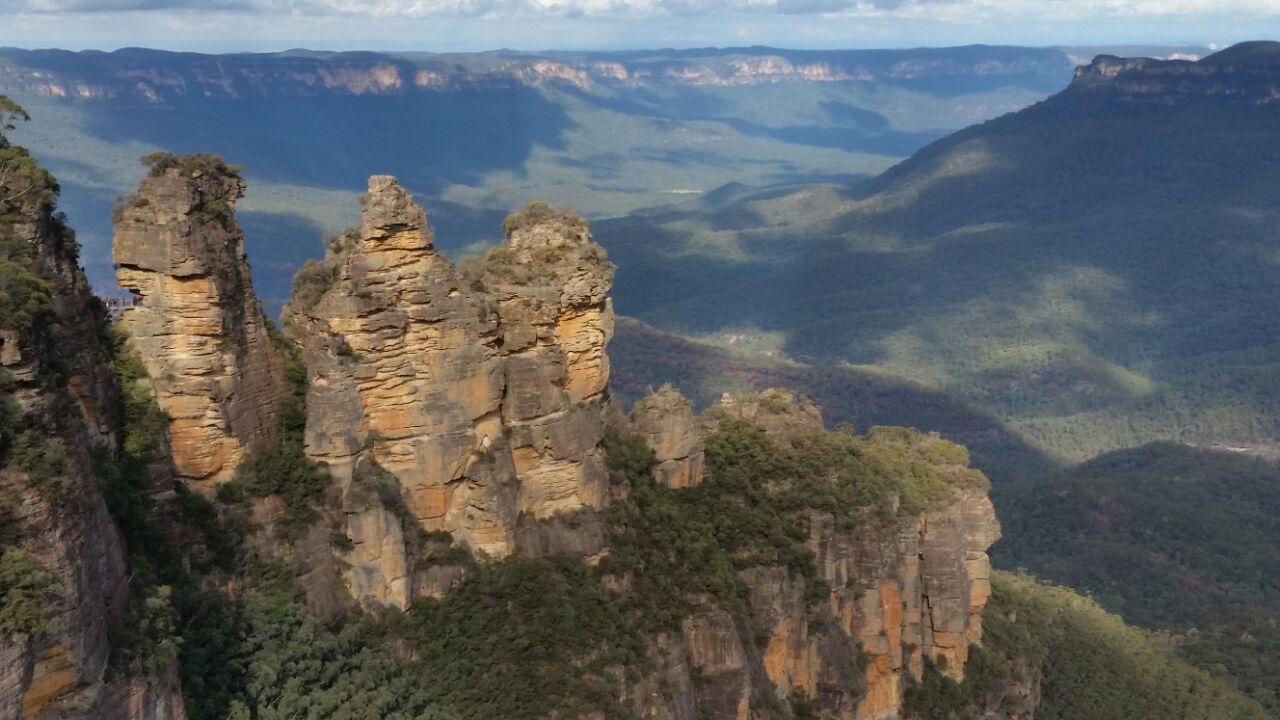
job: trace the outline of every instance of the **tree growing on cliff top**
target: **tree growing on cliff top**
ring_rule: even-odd
[[[14,121],[19,120],[28,121],[30,117],[23,107],[9,97],[4,95],[0,95],[0,130],[11,130],[15,128]],[[0,135],[0,147],[3,147],[6,142],[2,132]]]

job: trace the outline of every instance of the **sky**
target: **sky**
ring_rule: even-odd
[[[799,48],[867,48],[933,46],[979,43],[1046,46],[1051,45],[1178,44],[1221,46],[1244,40],[1280,38],[1280,0],[0,0],[0,46],[109,50],[133,46],[202,52],[269,51],[286,49],[467,51],[506,48],[527,50],[691,47],[763,44]]]

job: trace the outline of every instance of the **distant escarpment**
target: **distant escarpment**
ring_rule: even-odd
[[[961,77],[1028,80],[1053,87],[1071,72],[1067,55],[1052,49],[969,47],[959,48],[870,51],[802,51],[765,48],[741,48],[621,53],[555,53],[543,55],[507,52],[444,55],[304,52],[265,54],[203,55],[135,49],[104,53],[0,49],[0,91],[81,100],[119,99],[161,105],[179,102],[188,97],[238,99],[258,97],[395,96],[414,93],[503,88],[557,86],[577,89],[645,87],[663,85],[703,87],[756,85],[783,82],[887,82],[907,84]]]
[[[23,149],[10,146],[0,135],[0,717],[41,719],[184,720],[172,655],[160,650],[146,668],[129,661],[130,651],[114,632],[139,612],[142,600],[131,586],[126,547],[103,494],[115,488],[107,472],[129,452],[128,399],[113,369],[118,349],[78,264],[75,235],[55,214],[56,183]],[[139,476],[138,493],[162,505],[172,498],[172,481],[161,472]],[[12,106],[0,95],[0,128],[9,120]],[[138,447],[141,458],[151,459],[147,449]]]
[[[1105,93],[1126,100],[1170,104],[1197,99],[1212,99],[1219,102],[1232,100],[1256,104],[1280,103],[1280,42],[1252,42],[1239,44],[1198,61],[1180,60],[1156,60],[1148,58],[1121,58],[1107,55],[1099,56],[1091,64],[1077,68],[1073,91],[1087,93]]]
[[[234,204],[244,191],[244,183],[218,159],[206,155],[182,158],[161,154],[148,159],[150,171],[136,192],[118,207],[113,254],[119,285],[133,293],[137,303],[123,314],[120,325],[140,354],[161,409],[169,415],[174,472],[185,482],[207,493],[228,480],[250,452],[276,442],[280,401],[285,391],[283,355],[268,336],[267,322],[254,292],[241,231],[233,215]]]

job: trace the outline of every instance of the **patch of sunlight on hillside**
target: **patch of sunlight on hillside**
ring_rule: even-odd
[[[1138,446],[1149,441],[1152,436],[1168,435],[1143,417],[1123,417],[1110,410],[1101,410],[1056,417],[1012,419],[1005,420],[1007,427],[1028,442],[1060,462],[1071,464],[1080,463],[1105,453]]]
[[[566,109],[574,123],[562,134],[563,147],[535,146],[521,167],[488,172],[475,184],[450,186],[444,190],[444,199],[471,207],[514,208],[536,198],[561,206],[573,207],[589,219],[617,217],[642,208],[669,205],[694,191],[703,193],[733,182],[756,186],[811,180],[816,177],[879,173],[901,159],[886,155],[789,143],[765,136],[740,132],[721,121],[687,119],[676,122],[602,108],[578,97],[552,89],[545,91]]]
[[[876,364],[898,375],[932,388],[939,389],[954,385],[958,381],[949,362],[940,362],[938,342],[936,334],[925,328],[908,328],[892,333],[878,342],[883,358]],[[861,365],[852,365],[857,369],[867,369]]]
[[[988,222],[960,227],[949,231],[937,237],[940,239],[949,239],[969,237],[976,235],[1004,230],[1013,230],[1018,226],[1014,223],[1006,222]]]
[[[1045,366],[1053,363],[1070,352],[1063,344],[1053,341],[1031,341],[1009,344],[989,344],[982,347],[982,353],[978,367],[983,370],[997,370],[1022,367]]]
[[[920,249],[905,246],[900,236],[860,231],[849,235],[845,239],[848,247],[858,252],[865,253],[895,253]]]
[[[753,327],[737,327],[722,329],[712,333],[684,335],[687,339],[746,355],[764,357],[775,360],[790,362],[790,358],[785,353],[784,349],[788,339],[787,333],[779,331],[768,331]]]
[[[1111,426],[1120,422],[1105,409],[1140,403],[1162,391],[1161,383],[1144,367],[1121,361],[1122,353],[1113,353],[1115,338],[1127,338],[1134,330],[1160,322],[1154,313],[1116,310],[1135,305],[1125,299],[1126,285],[1123,278],[1093,267],[1064,267],[1024,283],[1021,290],[982,296],[933,310],[917,323],[896,330],[877,340],[878,358],[874,363],[849,366],[857,370],[886,373],[912,380],[929,388],[952,394],[1014,424],[1013,429],[1033,446],[1067,461],[1084,458],[1064,457],[1058,450],[1064,447],[1086,447],[1089,454],[1113,449],[1083,418],[1091,418]],[[1144,435],[1130,427],[1116,436],[1133,439]]]
[[[112,196],[133,192],[145,171],[139,158],[162,149],[156,145],[132,140],[112,142],[87,134],[91,121],[84,106],[68,103],[56,103],[47,99],[23,97],[22,101],[32,115],[32,122],[22,124],[11,136],[16,143],[30,146],[41,161],[51,167],[63,185],[73,185]],[[245,199],[237,206],[240,211],[274,213],[299,216],[329,231],[337,231],[356,222],[360,210],[355,198],[364,188],[354,187],[347,191],[261,181],[256,178],[251,164],[244,164],[242,172],[248,183]],[[92,220],[87,218],[72,218],[73,224],[88,226]],[[244,159],[228,157],[227,161],[235,165]]]
[[[1263,209],[1248,207],[1230,207],[1223,209],[1223,213],[1230,217],[1241,220],[1257,223],[1272,222],[1274,213]]]
[[[1100,331],[1108,329],[1150,327],[1162,321],[1158,313],[1136,310],[1137,304],[1125,297],[1128,291],[1125,279],[1117,274],[1092,266],[1064,266],[1042,274],[1030,282],[1028,288],[997,296],[983,296],[970,301],[955,310],[947,324],[978,328],[1005,338],[1047,337],[1071,347],[1086,346],[1089,340],[1078,333]]]
[[[1105,367],[1111,378],[1117,385],[1124,388],[1133,396],[1139,396],[1153,394],[1159,386],[1156,381],[1147,376],[1115,363],[1107,363]]]
[[[145,172],[139,161],[142,156],[161,149],[154,145],[137,141],[111,142],[89,135],[87,131],[93,121],[83,106],[57,102],[37,96],[24,96],[16,98],[31,115],[31,121],[20,125],[8,134],[10,141],[29,148],[41,163],[51,168],[62,184],[75,184],[90,189],[117,193],[134,187]]]
[[[931,168],[926,172],[915,173],[916,180],[905,184],[892,186],[888,191],[873,196],[856,204],[856,212],[870,214],[881,213],[908,207],[939,182],[996,171],[1013,169],[1008,160],[1000,157],[992,151],[987,141],[982,139],[972,139],[956,146],[949,152],[934,160]]]
[[[688,234],[680,250],[669,254],[669,257],[702,257],[722,262],[745,263],[752,259],[737,232],[729,230],[720,231],[705,229],[697,229]]]
[[[1086,347],[1064,345],[1051,339],[1000,345],[992,344],[983,348],[982,360],[976,366],[978,372],[998,374],[1021,371],[1052,371],[1077,376],[1079,384],[1086,385],[1092,381],[1103,384],[1113,391],[1132,397],[1147,395],[1157,390],[1157,384],[1152,378],[1097,355]]]
[[[814,185],[777,197],[754,200],[746,203],[747,208],[760,218],[759,226],[782,227],[793,225],[809,225],[840,216],[856,206],[855,202],[846,196],[847,189],[842,186],[826,185]]]

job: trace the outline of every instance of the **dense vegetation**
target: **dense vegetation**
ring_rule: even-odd
[[[5,547],[0,543],[0,633],[13,632],[29,635],[50,629],[55,621],[53,600],[57,599],[57,586],[53,577],[33,560],[25,549],[15,546]]]
[[[1169,629],[1178,639],[1179,651],[1197,664],[1230,679],[1273,711],[1280,711],[1280,631],[1275,620],[1280,614],[1280,465],[1247,456],[1169,444],[1158,444],[1107,455],[1040,482],[1010,488],[1001,496],[1005,536],[993,552],[998,563],[1030,569],[1042,577],[1088,592],[1103,606],[1141,626]]]
[[[59,189],[55,181],[24,149],[8,144],[4,132],[14,129],[14,121],[29,119],[25,110],[11,99],[0,94],[0,331],[8,331],[0,343],[13,342],[24,348],[43,350],[51,341],[47,328],[54,315],[50,287],[37,273],[35,251],[14,226],[42,216]],[[0,634],[11,632],[27,635],[50,629],[55,621],[59,587],[55,579],[37,560],[16,533],[12,516],[17,492],[7,481],[0,484],[0,558]],[[8,466],[23,474],[49,501],[62,502],[71,484],[63,441],[27,417],[14,396],[15,380],[7,370],[0,367],[0,473]],[[41,381],[55,387],[65,381],[61,366],[52,363],[42,369]],[[52,216],[48,221],[57,241],[74,243],[74,237]]]
[[[947,501],[955,487],[982,487],[986,480],[968,468],[963,448],[906,430],[876,429],[864,437],[816,431],[803,425],[782,445],[755,427],[727,417],[708,445],[709,479],[694,490],[670,490],[652,481],[653,454],[638,440],[611,431],[606,442],[611,482],[631,489],[608,513],[610,556],[596,568],[574,559],[509,559],[470,567],[463,584],[443,599],[420,599],[406,614],[392,611],[380,619],[337,616],[324,620],[308,611],[292,579],[298,569],[260,559],[243,539],[253,529],[240,522],[243,515],[184,494],[180,509],[186,525],[201,532],[204,548],[185,566],[149,525],[143,477],[127,458],[102,470],[109,502],[136,551],[135,613],[120,636],[116,663],[122,668],[155,672],[176,656],[193,718],[502,718],[525,719],[599,711],[615,715],[618,680],[646,668],[645,637],[677,626],[699,597],[711,596],[743,618],[745,589],[736,571],[750,566],[782,564],[809,580],[815,600],[825,594],[804,544],[806,512],[815,508],[874,529],[899,512],[919,512]],[[241,587],[233,598],[211,587],[209,581],[233,570]]]
[[[541,223],[550,222],[556,222],[575,229],[585,231],[587,226],[582,217],[572,210],[557,209],[543,201],[532,201],[519,210],[508,215],[501,224],[501,229],[506,238],[519,231]]]
[[[13,120],[28,118],[24,109],[6,97],[0,94],[0,329],[25,332],[32,324],[46,317],[52,311],[50,291],[47,284],[34,272],[32,250],[14,231],[13,224],[28,221],[56,196],[60,189],[51,175],[39,165],[24,148],[9,145],[2,130],[14,129]]]
[[[1131,720],[1135,718],[1210,718],[1216,720],[1265,719],[1271,715],[1202,671],[1190,668],[1160,643],[1068,589],[1040,584],[1024,576],[997,573],[993,579],[993,595],[984,613],[984,646],[971,658],[965,682],[956,683],[929,666],[923,683],[909,690],[907,709],[918,720],[947,720],[961,709],[986,707],[1005,690],[1010,664],[1030,666],[1039,678],[1039,703],[1035,708],[1035,718],[1051,720]]]

